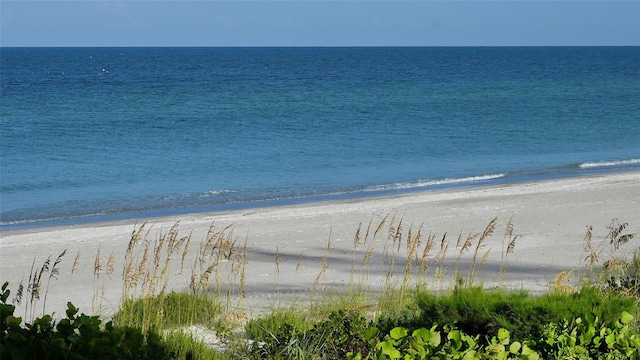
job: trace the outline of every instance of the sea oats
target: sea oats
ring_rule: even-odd
[[[376,228],[376,229],[374,232],[373,238],[375,239],[375,238],[379,232],[383,227],[386,222],[387,219],[389,215],[388,213],[380,222]]]
[[[280,273],[280,259],[279,248],[280,247],[276,246],[276,252],[275,259],[276,267],[276,271],[279,276]]]
[[[80,251],[78,251],[73,261],[71,269],[71,273],[72,275],[78,271],[79,260],[80,256]]]
[[[296,273],[297,273],[302,263],[303,256],[303,252],[301,251],[298,257],[296,267]]]
[[[361,242],[360,234],[361,230],[362,222],[360,222],[356,231],[354,238],[354,249],[357,249]]]

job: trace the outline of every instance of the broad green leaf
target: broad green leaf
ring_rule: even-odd
[[[519,354],[521,347],[521,343],[516,341],[510,345],[509,350],[512,354]]]
[[[430,337],[428,342],[430,346],[436,347],[440,346],[441,342],[441,337],[440,333],[436,331],[432,328],[430,331]]]
[[[398,340],[408,335],[408,332],[406,328],[400,327],[396,327],[390,331],[390,335],[392,339]]]
[[[605,341],[608,347],[611,348],[612,348],[615,343],[615,335],[614,333],[610,333],[612,334],[607,335],[605,339]]]
[[[463,339],[464,339],[465,342],[467,342],[469,348],[475,348],[477,343],[476,338],[473,337],[469,335],[464,335]]]
[[[448,333],[447,338],[451,340],[457,341],[461,341],[462,337],[461,331],[459,330],[453,330]]]
[[[452,348],[455,350],[459,350],[462,346],[462,336],[460,331],[458,330],[452,330],[447,336],[447,338],[452,341]]]
[[[531,349],[525,344],[524,343],[521,354],[526,357],[527,360],[539,360],[540,358],[538,353]]]
[[[411,348],[407,349],[407,353],[411,355],[415,358],[425,358],[427,353],[426,349],[422,346],[414,342],[412,342]]]
[[[632,315],[626,311],[623,311],[621,316],[620,320],[622,323],[623,324],[628,324],[634,319],[633,315]]]
[[[510,339],[510,333],[507,329],[501,328],[498,331],[498,339],[501,344],[505,345],[509,343]]]
[[[378,344],[379,349],[380,348],[381,352],[383,355],[387,355],[390,359],[397,359],[401,357],[401,355],[399,351],[389,342],[385,341]]]
[[[424,343],[428,341],[431,337],[431,332],[425,328],[421,328],[416,330],[412,333],[412,337],[420,342]]]
[[[479,359],[478,353],[474,350],[470,350],[466,352],[465,353],[462,359],[463,360],[475,360]]]
[[[370,327],[364,330],[363,334],[363,338],[368,341],[369,340],[370,340],[375,336],[377,335],[378,331],[379,331],[377,327],[373,326]]]

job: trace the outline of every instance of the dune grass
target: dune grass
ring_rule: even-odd
[[[423,225],[407,224],[402,216],[388,215],[379,220],[358,225],[354,236],[348,287],[338,290],[322,282],[330,266],[331,236],[327,244],[327,254],[320,260],[308,303],[272,307],[271,312],[252,318],[241,310],[246,288],[246,268],[250,255],[247,250],[248,236],[239,241],[231,226],[219,228],[212,224],[203,240],[195,245],[191,235],[180,235],[178,221],[167,231],[152,232],[152,227],[145,223],[135,227],[125,252],[122,273],[122,302],[112,319],[115,326],[140,328],[144,332],[161,333],[177,358],[225,358],[233,353],[252,358],[319,358],[346,357],[346,349],[359,350],[370,345],[359,336],[374,324],[384,333],[399,325],[414,328],[436,324],[463,328],[470,334],[491,333],[506,327],[514,336],[537,336],[544,324],[568,317],[585,316],[579,311],[588,309],[602,317],[614,319],[623,310],[637,312],[640,252],[631,260],[615,257],[602,261],[605,249],[617,250],[635,237],[624,231],[627,225],[613,221],[607,228],[609,232],[600,242],[594,241],[593,228],[588,226],[584,241],[585,261],[579,281],[570,281],[572,270],[559,274],[548,294],[534,297],[523,291],[513,292],[505,289],[483,290],[481,271],[492,249],[486,246],[487,240],[495,235],[499,218],[492,218],[482,232],[455,235],[426,232]],[[51,282],[60,276],[60,264],[66,254],[65,249],[54,260],[50,257],[40,266],[32,265],[27,285],[19,284],[13,303],[25,302],[24,318],[33,320],[42,300],[42,315],[46,313],[46,297]],[[100,312],[105,283],[100,280],[115,273],[113,252],[104,260],[99,248],[93,262],[94,282],[93,313]],[[522,236],[516,233],[513,221],[509,219],[501,236],[500,284],[506,278],[509,260]],[[213,350],[195,339],[188,329],[196,325],[208,329],[221,341],[221,349]],[[371,290],[370,276],[374,265],[383,267],[385,274],[381,292]],[[171,290],[171,276],[191,274],[181,293]],[[280,252],[276,247],[274,261],[277,275],[283,265]],[[74,258],[70,276],[74,276],[81,258],[79,252]],[[301,253],[295,266],[296,271],[305,264]]]

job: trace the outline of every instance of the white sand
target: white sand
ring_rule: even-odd
[[[466,188],[357,200],[319,203],[204,214],[193,214],[168,218],[137,220],[138,225],[145,220],[150,228],[147,238],[152,242],[179,220],[180,237],[192,234],[191,250],[180,276],[180,253],[173,258],[168,283],[168,290],[183,290],[188,287],[197,248],[213,222],[218,231],[232,224],[232,237],[241,250],[247,240],[245,297],[239,306],[250,316],[280,303],[308,300],[311,295],[319,296],[348,288],[366,274],[369,294],[373,294],[382,287],[390,267],[401,280],[406,256],[406,238],[410,228],[413,235],[422,226],[422,238],[419,259],[429,233],[436,233],[437,245],[431,253],[431,260],[440,248],[440,240],[446,231],[450,246],[446,259],[450,266],[459,254],[454,248],[459,234],[481,233],[493,217],[499,217],[495,233],[485,241],[481,254],[491,249],[487,261],[475,279],[487,286],[495,286],[499,278],[504,234],[507,223],[512,216],[516,233],[521,235],[507,263],[507,277],[500,285],[543,292],[561,271],[577,270],[574,279],[584,267],[583,239],[588,225],[593,225],[594,236],[604,236],[612,219],[630,223],[624,233],[638,234],[632,242],[622,247],[618,255],[633,253],[640,240],[640,172],[623,173],[498,186]],[[124,255],[136,221],[120,222],[2,232],[0,240],[0,281],[9,281],[13,297],[20,282],[27,283],[32,264],[39,269],[49,255],[54,260],[64,249],[68,250],[59,266],[58,280],[52,279],[47,292],[48,274],[44,273],[42,296],[31,306],[37,316],[42,313],[46,291],[46,311],[62,315],[67,301],[71,301],[83,312],[108,316],[116,310],[121,301]],[[395,215],[394,226],[402,219],[402,247],[392,268],[390,258],[382,255],[391,221]],[[374,228],[388,214],[387,223],[374,240],[372,227],[366,244],[353,251],[356,231],[362,221],[361,239],[365,237],[366,228],[371,220]],[[98,248],[102,269],[106,271],[108,258],[113,254],[113,274],[96,279],[94,268]],[[237,291],[240,277],[229,275],[231,261],[219,265],[218,279],[233,279]],[[447,288],[450,282],[433,279],[436,266],[432,261],[427,279],[433,288]],[[466,276],[476,242],[459,262],[462,274]],[[366,267],[359,265],[370,245],[375,249],[374,255]],[[611,255],[610,247],[605,247],[600,256],[601,262]],[[74,259],[79,252],[79,261],[75,273],[71,272]],[[18,315],[24,315],[24,302],[18,309]],[[594,237],[594,245],[600,244],[604,239]],[[329,267],[321,272],[324,257]],[[232,305],[238,305],[237,297],[232,297]],[[412,278],[417,279],[415,263]],[[141,257],[141,248],[135,252]]]

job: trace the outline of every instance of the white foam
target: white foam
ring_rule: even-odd
[[[206,197],[219,195],[223,195],[237,192],[238,191],[222,189],[224,190],[215,190],[207,191],[201,194],[200,196],[202,197]]]
[[[580,168],[586,168],[603,167],[614,166],[627,165],[640,164],[640,159],[631,159],[627,160],[611,161],[589,162],[586,162],[579,165]]]
[[[443,185],[465,183],[469,183],[473,182],[491,180],[505,177],[507,173],[501,173],[497,174],[492,174],[459,178],[449,178],[433,180],[424,180],[412,182],[400,183],[372,186],[365,188],[364,191],[374,191],[397,190],[417,188],[423,187]]]

